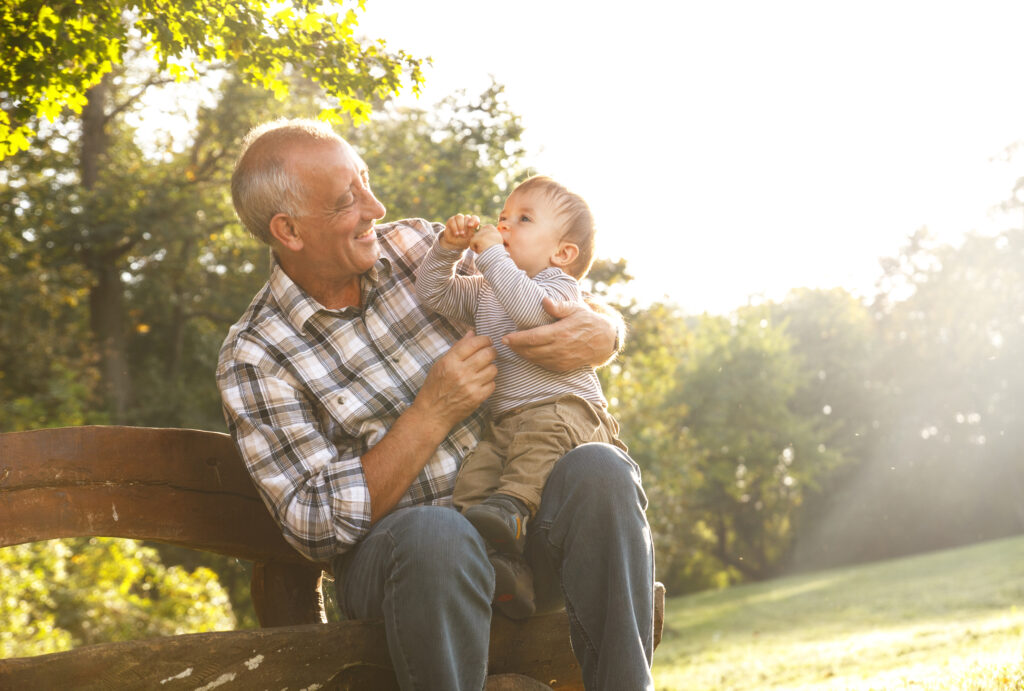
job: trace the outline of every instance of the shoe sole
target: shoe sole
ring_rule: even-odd
[[[520,516],[514,516],[516,527],[514,533],[510,528],[507,522],[494,514],[481,512],[467,512],[466,517],[480,534],[500,552],[507,555],[517,556],[522,554],[523,544],[521,537],[523,533],[523,523]]]
[[[505,616],[512,619],[524,619],[533,615],[535,611],[534,595],[532,583],[532,575],[527,573],[525,582],[521,582],[513,568],[503,559],[492,559],[491,562],[495,572],[495,588],[494,605]]]

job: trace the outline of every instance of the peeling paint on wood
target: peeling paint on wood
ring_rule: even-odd
[[[224,685],[234,680],[237,675],[234,673],[225,673],[205,686],[197,687],[194,691],[209,691],[214,688]]]
[[[166,684],[168,682],[172,681],[186,678],[191,675],[193,671],[193,667],[189,667],[182,672],[176,675],[167,678],[160,681],[160,685]]]

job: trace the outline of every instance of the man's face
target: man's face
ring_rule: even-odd
[[[384,217],[386,209],[372,193],[366,164],[346,142],[330,143],[318,142],[292,150],[290,169],[295,170],[306,193],[298,215],[292,219],[303,242],[302,260],[319,279],[335,282],[349,281],[370,269],[381,255],[373,223]]]

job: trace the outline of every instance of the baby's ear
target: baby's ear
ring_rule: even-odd
[[[579,257],[579,247],[575,243],[567,242],[561,242],[558,248],[552,256],[549,262],[554,266],[565,270]]]

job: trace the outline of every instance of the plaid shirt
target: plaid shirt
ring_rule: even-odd
[[[370,529],[371,505],[360,456],[376,445],[413,401],[434,362],[461,336],[463,327],[419,305],[414,290],[414,272],[442,226],[417,219],[386,224],[376,228],[383,255],[360,280],[363,307],[329,311],[298,287],[275,262],[269,280],[237,324],[231,328],[220,353],[217,376],[229,429],[263,499],[291,545],[313,561],[326,561],[357,543]],[[460,461],[476,444],[483,426],[481,411],[454,427],[401,499],[397,507],[427,504],[448,505]]]

